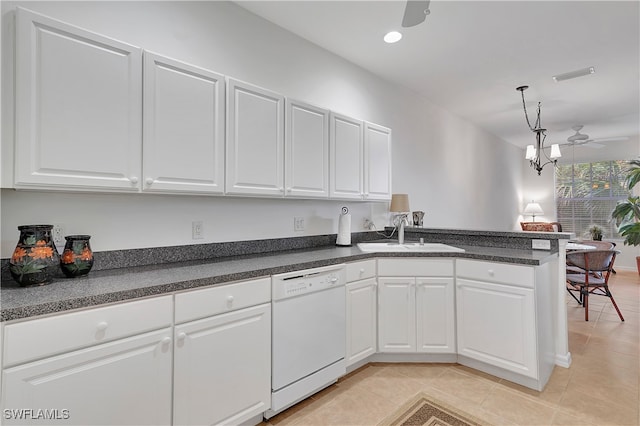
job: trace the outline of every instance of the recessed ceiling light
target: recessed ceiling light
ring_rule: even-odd
[[[595,67],[590,67],[557,75],[552,77],[554,81],[558,82],[575,78],[588,75],[595,73]]]
[[[392,31],[387,33],[384,37],[384,41],[387,43],[394,43],[398,41],[402,38],[402,34],[396,31]]]

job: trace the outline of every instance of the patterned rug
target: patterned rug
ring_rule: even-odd
[[[420,393],[406,403],[395,412],[380,423],[378,426],[482,426],[490,424],[473,416],[455,408],[447,404],[436,400],[430,396],[424,393]]]

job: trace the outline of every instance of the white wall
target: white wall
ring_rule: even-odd
[[[2,11],[5,29],[14,7],[18,5],[114,38],[303,100],[349,115],[393,128],[393,191],[410,193],[411,209],[426,211],[425,226],[507,230],[513,229],[520,209],[521,151],[401,87],[385,82],[366,71],[266,21],[231,3],[219,2],[3,2]],[[94,250],[105,250],[333,233],[337,232],[337,218],[342,202],[273,200],[223,197],[167,196],[140,194],[74,194],[17,191],[2,189],[1,257],[8,257],[15,246],[18,225],[30,223],[64,224],[65,233],[89,233]],[[386,203],[347,203],[353,214],[353,231],[360,231],[364,217],[373,217],[378,226],[386,225]],[[4,36],[2,42],[4,90],[12,87],[7,73],[12,44]],[[204,220],[205,240],[191,241],[191,220]],[[3,96],[3,124],[12,123],[10,96]],[[293,216],[304,216],[307,223],[306,232],[293,232]],[[12,143],[12,133],[4,128],[3,144]]]

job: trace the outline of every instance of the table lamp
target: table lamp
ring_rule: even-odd
[[[538,215],[543,215],[544,213],[539,203],[537,203],[532,200],[531,202],[527,204],[523,212],[523,214],[532,216],[532,221],[535,222],[535,216]]]

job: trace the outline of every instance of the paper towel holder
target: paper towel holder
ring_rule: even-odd
[[[344,206],[341,209],[341,215],[339,216],[338,227],[338,231],[336,241],[336,246],[342,246],[347,247],[352,246],[351,239],[351,218],[348,207]]]

